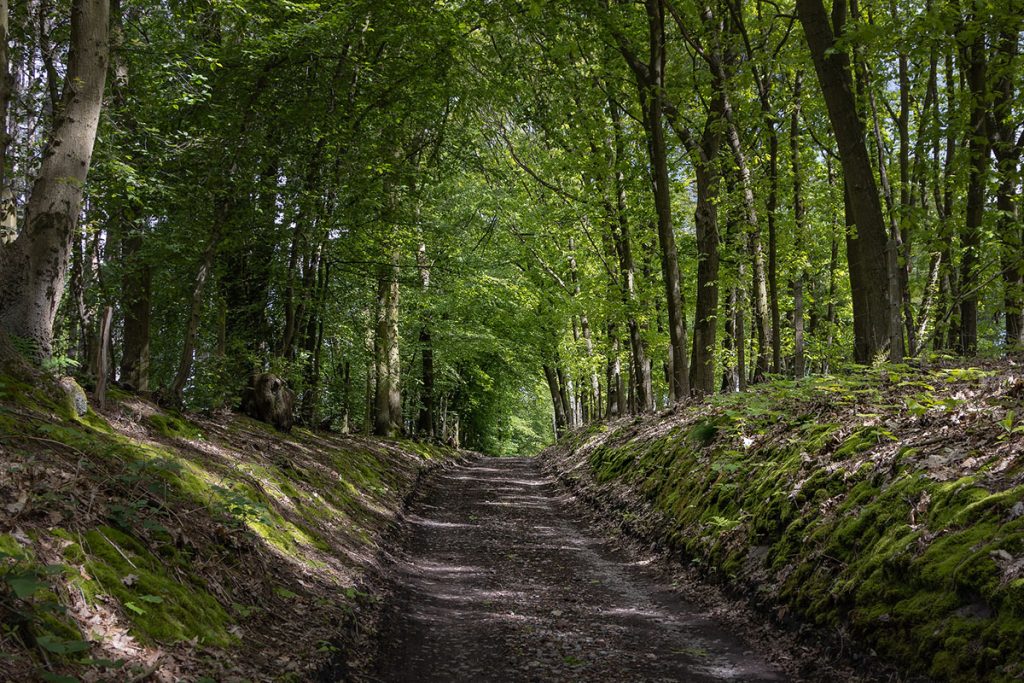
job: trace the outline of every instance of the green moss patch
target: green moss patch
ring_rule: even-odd
[[[200,439],[204,436],[200,430],[179,417],[171,414],[155,413],[145,418],[150,427],[162,436],[170,438]]]
[[[226,647],[238,640],[227,631],[233,620],[214,596],[205,589],[200,578],[189,572],[187,567],[168,563],[147,550],[137,539],[112,527],[104,526],[82,533],[79,542],[71,542],[64,551],[66,560],[81,565],[84,571],[72,581],[90,602],[108,596],[116,599],[132,627],[132,633],[144,641],[155,642],[177,642],[195,639],[205,645]]]
[[[18,672],[14,679],[36,679],[40,671],[75,677],[108,666],[88,663],[83,652],[90,647],[68,608],[85,601],[147,646],[177,644],[178,652],[195,654],[195,669],[218,679],[228,674],[250,678],[271,669],[279,656],[315,663],[326,656],[316,645],[356,630],[345,625],[362,612],[350,604],[359,597],[352,588],[375,553],[374,544],[395,517],[423,466],[455,456],[453,451],[423,443],[330,436],[299,429],[287,436],[239,415],[203,420],[146,405],[141,420],[147,430],[143,439],[133,419],[112,421],[92,411],[74,417],[47,390],[0,377],[0,434],[12,445],[11,487],[29,494],[17,526],[27,531],[32,543],[19,543],[12,535],[0,535],[0,574],[5,624],[12,604],[30,615],[25,638],[0,638],[0,660]],[[132,403],[108,408],[130,418],[139,414],[139,399],[121,396]],[[101,641],[110,634],[83,622],[90,638]],[[50,567],[35,560],[37,554],[61,563]],[[27,595],[15,599],[9,578]],[[145,664],[125,662],[125,670],[141,671]]]
[[[567,478],[577,477],[583,460],[591,473],[576,484],[590,488],[588,499],[615,500],[615,516],[630,520],[628,527],[669,545],[687,560],[740,584],[756,583],[759,595],[772,596],[808,621],[831,629],[843,625],[861,642],[916,672],[951,681],[1017,681],[1024,671],[1024,490],[1015,474],[1014,455],[1024,444],[1005,435],[991,415],[971,409],[971,405],[1000,405],[1000,383],[985,384],[986,372],[940,370],[933,372],[901,366],[845,376],[770,383],[740,395],[717,396],[664,422],[654,420],[613,422],[609,433],[586,430],[570,437],[548,454]],[[956,428],[937,438],[935,431],[955,418]]]

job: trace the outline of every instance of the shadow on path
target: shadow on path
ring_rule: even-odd
[[[429,483],[427,492],[410,511],[403,555],[394,570],[391,598],[385,609],[376,677],[381,681],[774,681],[783,679],[758,654],[709,615],[682,600],[650,572],[609,547],[601,537],[590,534],[563,490],[531,458],[485,459],[437,474]]]

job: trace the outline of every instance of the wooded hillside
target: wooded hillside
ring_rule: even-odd
[[[113,384],[154,396],[163,404],[203,409],[236,404],[252,373],[272,370],[296,390],[299,422],[346,431],[423,434],[496,452],[534,451],[558,432],[602,417],[644,412],[695,396],[735,391],[773,375],[796,377],[862,364],[934,354],[995,355],[1022,345],[1021,151],[1024,144],[1020,43],[1024,14],[1019,2],[800,0],[796,2],[463,2],[189,3],[31,0],[0,6],[0,176],[6,211],[0,258],[0,324],[22,351],[103,391]]]

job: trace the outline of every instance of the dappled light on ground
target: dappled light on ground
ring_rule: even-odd
[[[684,602],[650,572],[611,549],[599,536],[587,531],[569,497],[529,459],[484,460],[443,473],[434,480],[410,516],[404,554],[395,567],[393,593],[386,612],[378,672],[383,681],[585,680],[744,681],[783,680],[761,657],[703,610]]]

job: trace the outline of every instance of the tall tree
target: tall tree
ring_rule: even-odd
[[[683,308],[679,266],[673,223],[668,165],[668,154],[664,126],[666,93],[665,6],[664,0],[645,0],[648,30],[648,61],[644,63],[639,60],[626,37],[618,30],[613,31],[620,51],[633,72],[638,90],[642,109],[651,169],[651,187],[654,199],[669,330],[671,364],[670,369],[669,396],[672,401],[684,400],[690,392],[686,329],[683,319]]]
[[[838,0],[834,3],[831,23],[821,0],[797,0],[796,7],[805,34],[838,147],[850,213],[856,232],[847,236],[847,249],[854,308],[855,358],[860,363],[868,362],[902,336],[900,332],[891,330],[890,316],[889,277],[887,266],[887,235],[874,172],[865,141],[865,129],[854,94],[848,51],[836,41],[843,35],[846,11],[845,0]]]
[[[51,354],[53,325],[64,287],[72,241],[81,208],[84,183],[88,174],[102,105],[108,58],[109,0],[75,0],[71,6],[71,40],[61,98],[25,213],[23,228],[15,241],[0,248],[0,327],[10,334],[33,342],[40,357]]]

